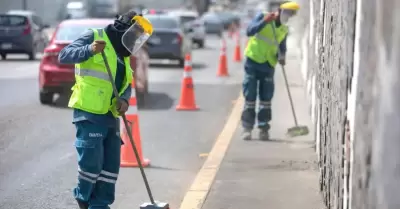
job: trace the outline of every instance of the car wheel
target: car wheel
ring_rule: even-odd
[[[40,92],[39,95],[40,103],[42,104],[49,105],[47,104],[52,104],[53,102],[53,93],[51,92]]]
[[[38,44],[34,44],[32,51],[28,53],[29,59],[30,60],[35,60],[36,59],[37,45]]]
[[[1,54],[0,55],[3,60],[6,60],[7,54],[3,53]]]
[[[199,40],[201,41],[197,41],[199,42],[197,43],[199,47],[200,48],[204,48],[205,42],[204,44],[204,40]]]
[[[185,65],[185,60],[186,59],[183,58],[179,59],[179,67],[182,67],[182,69]]]
[[[146,103],[146,99],[147,93],[146,91],[142,92],[140,92],[136,90],[136,91],[137,107],[140,108],[144,107]]]

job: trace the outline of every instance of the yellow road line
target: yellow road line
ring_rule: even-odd
[[[204,203],[211,188],[211,186],[217,173],[228,148],[232,140],[234,134],[239,123],[242,107],[243,109],[244,100],[242,96],[239,96],[227,121],[222,131],[216,140],[214,145],[205,162],[200,170],[197,175],[190,188],[184,197],[179,208],[182,209],[201,209]]]

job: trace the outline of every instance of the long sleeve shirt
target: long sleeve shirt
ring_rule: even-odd
[[[264,19],[264,15],[263,13],[259,13],[249,24],[246,31],[246,35],[249,37],[253,36],[260,32],[268,24]],[[268,71],[273,70],[273,68],[268,62],[262,63],[258,63],[254,61],[247,57],[245,65],[247,66],[246,69],[256,70],[263,71]],[[287,35],[282,41],[279,46],[282,55],[285,55],[287,50],[286,43]],[[275,55],[278,56],[278,55],[279,54]]]
[[[61,50],[58,58],[60,63],[69,64],[74,64],[83,62],[87,60],[93,56],[92,50],[90,45],[94,42],[94,34],[92,30],[89,30],[79,38]],[[93,123],[109,127],[117,127],[118,120],[114,117],[110,111],[106,114],[102,115],[90,113],[79,109],[74,109],[73,114],[73,123],[87,120]],[[115,82],[117,89],[121,89],[125,76],[125,66],[123,57],[118,57],[117,70],[115,80]],[[131,89],[129,86],[120,97],[128,102],[131,95]],[[110,103],[114,96],[114,94],[110,99]]]

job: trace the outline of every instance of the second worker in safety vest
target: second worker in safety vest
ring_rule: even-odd
[[[128,12],[117,19],[111,24],[101,29],[91,29],[61,51],[59,55],[59,62],[67,64],[75,64],[75,78],[76,82],[68,106],[74,109],[73,114],[73,122],[76,128],[76,135],[75,146],[77,151],[78,167],[78,184],[72,192],[81,209],[109,209],[115,198],[115,185],[118,177],[120,165],[120,151],[122,142],[120,137],[118,116],[128,110],[131,93],[131,85],[133,81],[132,70],[130,66],[130,53],[122,44],[121,37],[128,29],[133,24],[131,20],[137,14],[134,12]],[[100,53],[104,51],[112,72],[115,83],[121,97],[121,101],[116,101],[103,58]]]
[[[243,92],[245,99],[245,105],[242,113],[241,120],[243,128],[242,138],[245,140],[251,140],[251,133],[256,121],[260,131],[259,140],[268,140],[269,136],[270,122],[272,117],[271,103],[274,93],[274,75],[275,67],[278,62],[283,65],[285,64],[286,42],[288,31],[287,22],[297,11],[300,7],[297,3],[288,1],[280,5],[279,11],[271,13],[261,13],[256,16],[249,25],[247,29],[248,43],[245,52],[246,59],[245,64],[245,75],[243,83]],[[256,114],[256,106],[257,96],[259,100],[258,109]]]

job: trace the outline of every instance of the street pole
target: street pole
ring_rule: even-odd
[[[27,0],[22,0],[22,6],[23,10],[27,10]]]

